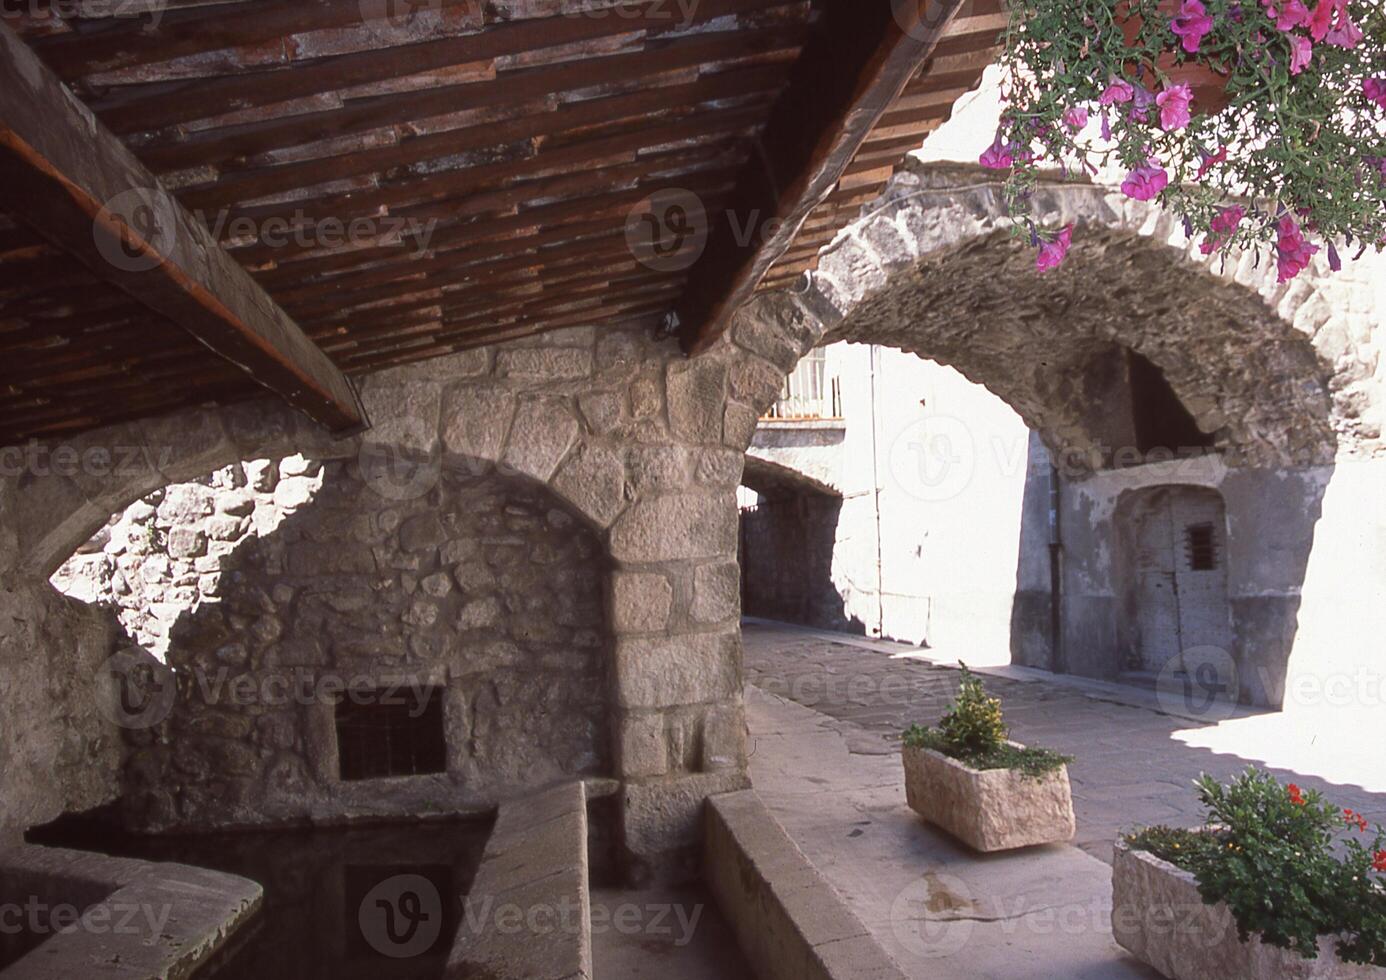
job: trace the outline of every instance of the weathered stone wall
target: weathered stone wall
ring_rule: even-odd
[[[118,794],[121,745],[118,731],[95,709],[96,674],[123,638],[109,614],[58,594],[44,583],[4,583],[0,593],[0,843],[65,812],[86,810],[113,801]]]
[[[56,572],[50,581],[61,592],[83,601],[112,606],[130,638],[161,660],[166,659],[172,626],[205,599],[216,597],[225,560],[245,539],[267,535],[313,498],[322,485],[322,464],[296,455],[279,461],[260,460],[224,467],[198,482],[161,488],[120,512]]]
[[[247,826],[260,822],[450,812],[493,804],[509,795],[556,780],[611,775],[608,666],[610,641],[605,622],[606,564],[600,542],[579,518],[530,481],[496,474],[444,470],[428,493],[398,501],[379,496],[362,477],[358,462],[327,462],[316,498],[263,537],[246,533],[254,513],[239,518],[243,538],[222,558],[216,579],[170,630],[169,665],[180,675],[179,695],[166,722],[133,732],[127,810],[140,828]],[[340,697],[411,699],[430,687],[442,690],[447,773],[355,781],[342,780],[332,704]],[[191,520],[169,534],[195,539],[213,516],[245,494],[193,485],[166,491]]]
[[[219,410],[201,410],[119,426],[74,439],[66,448],[82,465],[56,469],[49,454],[0,479],[0,577],[39,585],[117,512],[163,486],[194,480],[236,461],[304,456],[315,460],[358,460],[374,493],[407,501],[430,491],[443,471],[497,471],[544,485],[595,534],[610,561],[611,583],[604,612],[613,637],[609,662],[613,773],[621,782],[622,843],[632,874],[686,875],[695,868],[701,803],[708,794],[745,786],[745,734],[740,685],[739,580],[736,562],[736,489],[753,425],[808,342],[752,323],[746,346],[725,342],[714,352],[690,363],[671,340],[655,341],[639,329],[575,330],[465,353],[366,377],[361,391],[375,426],[365,438],[333,440],[286,408],[270,400]]]

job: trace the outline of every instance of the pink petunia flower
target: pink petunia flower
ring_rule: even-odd
[[[1183,48],[1186,53],[1199,53],[1204,36],[1213,31],[1214,23],[1213,18],[1207,14],[1206,8],[1200,0],[1183,0],[1180,10],[1172,20],[1171,29],[1175,35],[1181,38]]]
[[[1264,0],[1264,5],[1269,15],[1275,18],[1277,28],[1283,32],[1287,32],[1299,27],[1306,27],[1310,24],[1311,15],[1307,7],[1299,0],[1285,0],[1277,7],[1275,0]]]
[[[1099,98],[1099,103],[1104,106],[1109,106],[1115,103],[1129,103],[1135,96],[1135,90],[1129,82],[1121,79],[1113,79]]]
[[[1193,92],[1188,84],[1180,84],[1167,88],[1156,96],[1156,103],[1160,109],[1161,126],[1167,133],[1184,129],[1190,122],[1190,105],[1193,100]]]
[[[1042,273],[1059,267],[1064,262],[1070,249],[1074,225],[1070,224],[1065,226],[1052,241],[1045,241],[1041,243],[1036,259],[1036,270]]]
[[[1210,223],[1210,232],[1208,238],[1200,245],[1200,251],[1206,256],[1224,247],[1246,216],[1246,209],[1239,204],[1221,209]]]
[[[1364,79],[1362,85],[1363,94],[1370,100],[1376,103],[1383,108],[1386,108],[1386,76],[1374,78]]]
[[[1168,186],[1169,178],[1167,171],[1150,163],[1130,172],[1121,185],[1122,192],[1131,199],[1142,201],[1151,201]]]
[[[1283,283],[1290,281],[1308,266],[1319,248],[1309,243],[1304,237],[1302,231],[1291,216],[1285,215],[1278,223],[1277,259],[1278,275],[1278,282]]]
[[[1296,75],[1302,72],[1304,68],[1308,66],[1312,58],[1313,44],[1310,39],[1301,35],[1291,35],[1290,40],[1292,56],[1289,68],[1291,75]]]
[[[1071,107],[1065,111],[1062,118],[1065,125],[1075,132],[1081,130],[1087,125],[1089,117],[1088,109],[1082,107]]]
[[[1307,26],[1311,36],[1316,43],[1325,40],[1333,29],[1343,30],[1349,21],[1348,0],[1320,0],[1311,15]]]
[[[987,169],[1002,170],[1010,169],[1014,163],[1014,157],[1011,146],[1003,143],[1001,133],[998,132],[992,145],[979,156],[979,163]]]
[[[1364,38],[1363,33],[1351,19],[1346,10],[1337,25],[1328,32],[1325,39],[1328,44],[1346,49],[1354,49]]]
[[[1200,151],[1202,158],[1195,180],[1201,180],[1209,170],[1228,159],[1228,151],[1226,147],[1220,147],[1217,151],[1210,153]]]

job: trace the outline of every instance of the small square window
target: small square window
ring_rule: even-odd
[[[439,773],[445,772],[447,767],[442,691],[439,687],[419,690],[399,688],[354,692],[337,703],[335,711],[340,778],[349,781]]]
[[[1190,570],[1195,571],[1209,571],[1217,569],[1217,539],[1214,526],[1210,523],[1191,525],[1186,528],[1186,543]]]

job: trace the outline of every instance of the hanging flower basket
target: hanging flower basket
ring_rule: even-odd
[[[1042,171],[1058,168],[1074,176],[1098,175],[1105,168],[1118,170],[1123,194],[1138,201],[1154,201],[1182,217],[1187,232],[1205,255],[1270,248],[1282,283],[1297,276],[1321,251],[1335,270],[1343,244],[1360,250],[1386,244],[1386,7],[1375,0],[1286,0],[1013,0],[1003,57],[1003,116],[994,141],[979,157],[984,166],[1008,172],[1007,204],[1018,230],[1037,248],[1037,268],[1043,272],[1063,264],[1075,229],[1043,227],[1033,218],[1030,199]]]
[[[1209,114],[1221,113],[1230,105],[1231,97],[1228,88],[1230,73],[1225,65],[1215,65],[1203,60],[1180,61],[1175,50],[1171,49],[1161,53],[1154,64],[1129,63],[1123,66],[1126,77],[1150,79],[1152,84],[1165,77],[1173,85],[1187,85],[1193,93],[1193,104],[1198,112]],[[1145,19],[1139,11],[1139,5],[1124,1],[1116,7],[1116,17],[1126,44],[1132,47],[1138,46]],[[1160,19],[1172,24],[1181,7],[1179,0],[1159,0],[1158,11]]]

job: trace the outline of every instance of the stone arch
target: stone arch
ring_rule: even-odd
[[[425,468],[475,470],[491,467],[534,479],[570,506],[595,529],[604,535],[626,504],[611,451],[586,443],[575,416],[560,405],[547,405],[498,386],[475,383],[475,350],[430,362],[429,374],[394,370],[362,379],[360,393],[374,424],[366,434],[337,440],[278,400],[264,399],[218,409],[202,408],[103,429],[67,441],[61,459],[38,447],[20,447],[17,451],[37,454],[38,464],[26,463],[17,477],[0,484],[0,526],[17,537],[13,543],[0,540],[0,561],[13,560],[15,574],[44,580],[115,513],[163,486],[189,481],[233,463],[301,454],[322,461],[355,458]],[[538,416],[547,411],[553,414],[552,424],[540,424]]]
[[[811,473],[776,460],[763,453],[753,450],[747,456],[741,484],[765,497],[800,495],[810,495],[826,497],[842,497],[841,491]]]
[[[1033,252],[1010,234],[1000,181],[979,167],[910,163],[866,214],[838,237],[800,288],[763,295],[741,312],[731,337],[748,364],[736,368],[755,408],[770,404],[775,391],[757,381],[769,364],[787,371],[804,351],[824,341],[847,340],[895,346],[950,365],[1007,400],[1053,449],[1078,460],[1098,461],[1109,435],[1084,407],[1101,399],[1102,378],[1094,366],[1110,351],[1132,350],[1157,366],[1180,401],[1233,465],[1320,465],[1341,454],[1380,454],[1383,402],[1371,335],[1382,327],[1374,306],[1375,255],[1333,274],[1322,255],[1296,281],[1276,284],[1274,263],[1248,253],[1225,263],[1204,258],[1173,218],[1110,189],[1084,182],[1044,182],[1035,193],[1036,217],[1047,226],[1075,223],[1074,247],[1063,270],[1040,277],[1033,269]]]

